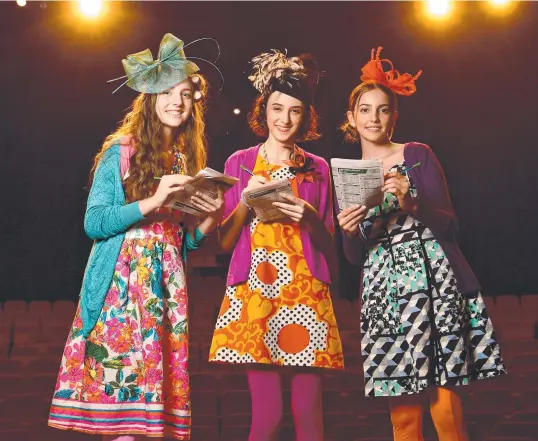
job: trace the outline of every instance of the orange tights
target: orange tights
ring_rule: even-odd
[[[464,426],[461,400],[455,392],[447,388],[435,387],[429,394],[431,416],[436,429],[439,441],[468,441],[468,437]],[[389,400],[394,437],[394,441],[423,441],[422,426],[422,396],[418,395],[407,395],[402,397],[392,398]]]

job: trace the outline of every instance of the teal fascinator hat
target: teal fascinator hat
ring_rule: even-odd
[[[121,61],[126,75],[107,82],[127,79],[111,93],[114,93],[125,85],[139,92],[153,94],[164,92],[184,80],[193,75],[201,69],[190,59],[196,59],[209,63],[218,71],[224,84],[223,75],[214,63],[202,58],[186,56],[184,50],[186,46],[202,40],[213,40],[217,46],[220,55],[220,48],[216,40],[209,38],[202,38],[185,45],[183,41],[168,32],[163,38],[159,47],[158,57],[155,61],[149,49],[129,55]]]

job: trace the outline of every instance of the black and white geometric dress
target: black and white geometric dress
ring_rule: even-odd
[[[443,249],[426,226],[401,210],[395,196],[387,194],[383,204],[370,210],[360,228],[368,241],[367,256],[363,271],[363,286],[361,320],[363,358],[366,396],[396,396],[420,392],[430,386],[452,386],[468,384],[472,380],[494,377],[506,373],[492,325],[480,292],[463,295],[458,289],[455,277]],[[410,180],[412,196],[416,197],[416,189]],[[405,162],[394,167],[401,171],[405,168]],[[371,229],[377,220],[383,228]]]

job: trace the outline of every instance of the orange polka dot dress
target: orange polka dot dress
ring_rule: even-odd
[[[343,369],[344,365],[342,347],[328,285],[314,278],[309,270],[304,256],[299,226],[284,219],[270,223],[263,223],[255,216],[250,223],[251,243],[251,265],[248,280],[240,285],[228,286],[218,317],[210,350],[209,361],[225,363],[257,363],[293,366],[304,366]],[[287,167],[268,166],[259,155],[253,173],[273,179],[289,178],[294,192],[297,196],[296,178]]]

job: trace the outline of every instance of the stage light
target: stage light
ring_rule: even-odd
[[[79,7],[82,14],[87,17],[92,18],[97,17],[100,13],[102,9],[103,5],[103,0],[79,0]]]
[[[16,2],[18,6],[22,7],[26,6],[27,2],[26,0],[17,0]]]
[[[504,13],[511,12],[515,7],[516,2],[512,0],[489,0],[489,8],[487,8],[491,11],[504,14]]]
[[[233,112],[235,115],[239,115],[241,112],[241,110],[239,108],[235,108],[234,110],[233,108]]]
[[[429,15],[436,18],[442,18],[446,17],[449,13],[451,8],[450,0],[427,0],[427,10]]]
[[[495,7],[504,7],[510,3],[510,0],[490,0],[490,4]]]
[[[515,10],[517,2],[512,0],[489,0],[485,5],[487,12],[493,14],[501,16],[505,16],[511,13]]]

